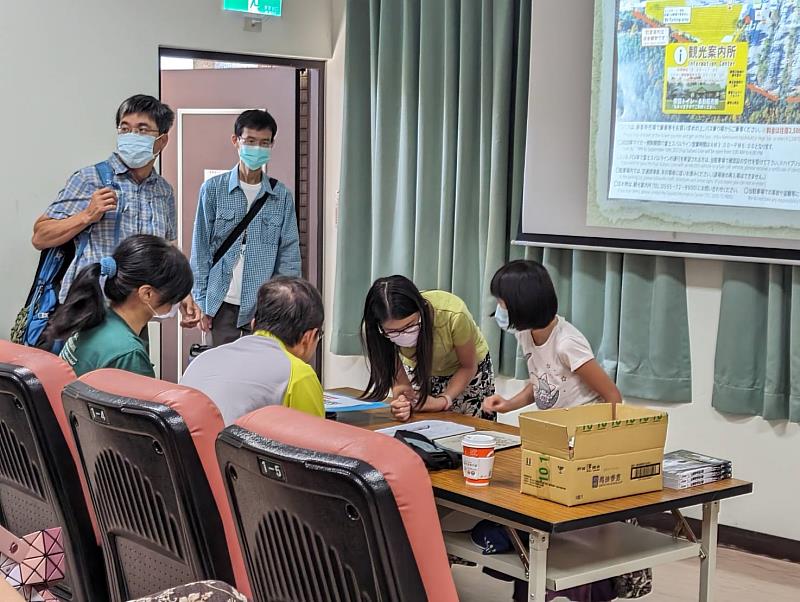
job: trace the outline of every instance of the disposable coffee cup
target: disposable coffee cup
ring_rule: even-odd
[[[495,437],[487,435],[475,434],[469,434],[462,439],[463,453],[462,460],[463,474],[467,485],[476,486],[487,486],[491,479],[493,469],[495,450],[497,443]]]

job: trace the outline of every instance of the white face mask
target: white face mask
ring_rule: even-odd
[[[386,333],[385,335],[391,342],[400,347],[405,347],[407,348],[416,347],[420,332],[420,324],[416,324],[402,332],[394,333]]]
[[[168,312],[164,314],[157,314],[154,308],[148,303],[148,307],[153,313],[153,319],[161,321],[162,320],[166,320],[174,318],[178,314],[179,304],[174,304]]]
[[[503,307],[498,303],[495,312],[494,317],[500,329],[507,331],[509,330],[509,315],[507,309]]]
[[[157,137],[135,133],[117,134],[117,152],[123,161],[128,167],[136,169],[145,166],[155,158],[154,147]]]
[[[498,302],[494,317],[499,327],[504,331],[514,336],[518,331],[510,326],[509,321],[510,323],[509,315],[507,309],[502,307]]]

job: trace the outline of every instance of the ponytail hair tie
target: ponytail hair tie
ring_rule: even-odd
[[[117,274],[117,263],[113,257],[108,256],[104,257],[100,260],[100,265],[101,269],[100,273],[101,277],[112,278]]]

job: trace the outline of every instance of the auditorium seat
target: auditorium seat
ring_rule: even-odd
[[[118,370],[104,369],[84,375],[64,390],[63,403],[73,431],[91,493],[101,535],[112,600],[120,602],[183,583],[212,579],[233,584],[246,595],[250,592],[215,453],[215,440],[224,426],[221,415],[212,401],[196,390]]]
[[[44,529],[61,527],[65,550],[66,577],[52,588],[64,599],[79,602],[94,602],[108,597],[98,531],[94,528],[88,494],[79,467],[78,458],[61,402],[62,389],[76,378],[70,367],[58,357],[45,351],[0,340],[0,521],[4,527],[19,537]]]
[[[323,602],[329,600],[418,601],[451,602],[457,599],[427,471],[418,456],[399,441],[381,434],[301,413],[281,406],[271,406],[249,413],[224,430],[217,443],[217,454],[244,554],[255,602]]]

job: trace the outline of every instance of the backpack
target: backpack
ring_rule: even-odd
[[[41,254],[35,276],[24,306],[18,314],[10,335],[11,342],[34,347],[45,347],[43,336],[50,317],[59,305],[59,295],[61,282],[73,260],[81,257],[88,243],[91,230],[91,226],[61,246],[43,250]],[[107,160],[94,165],[103,187],[117,188],[113,182],[113,171]],[[115,237],[115,245],[119,243],[121,223],[121,206],[118,204]],[[56,353],[58,349],[48,349]]]

